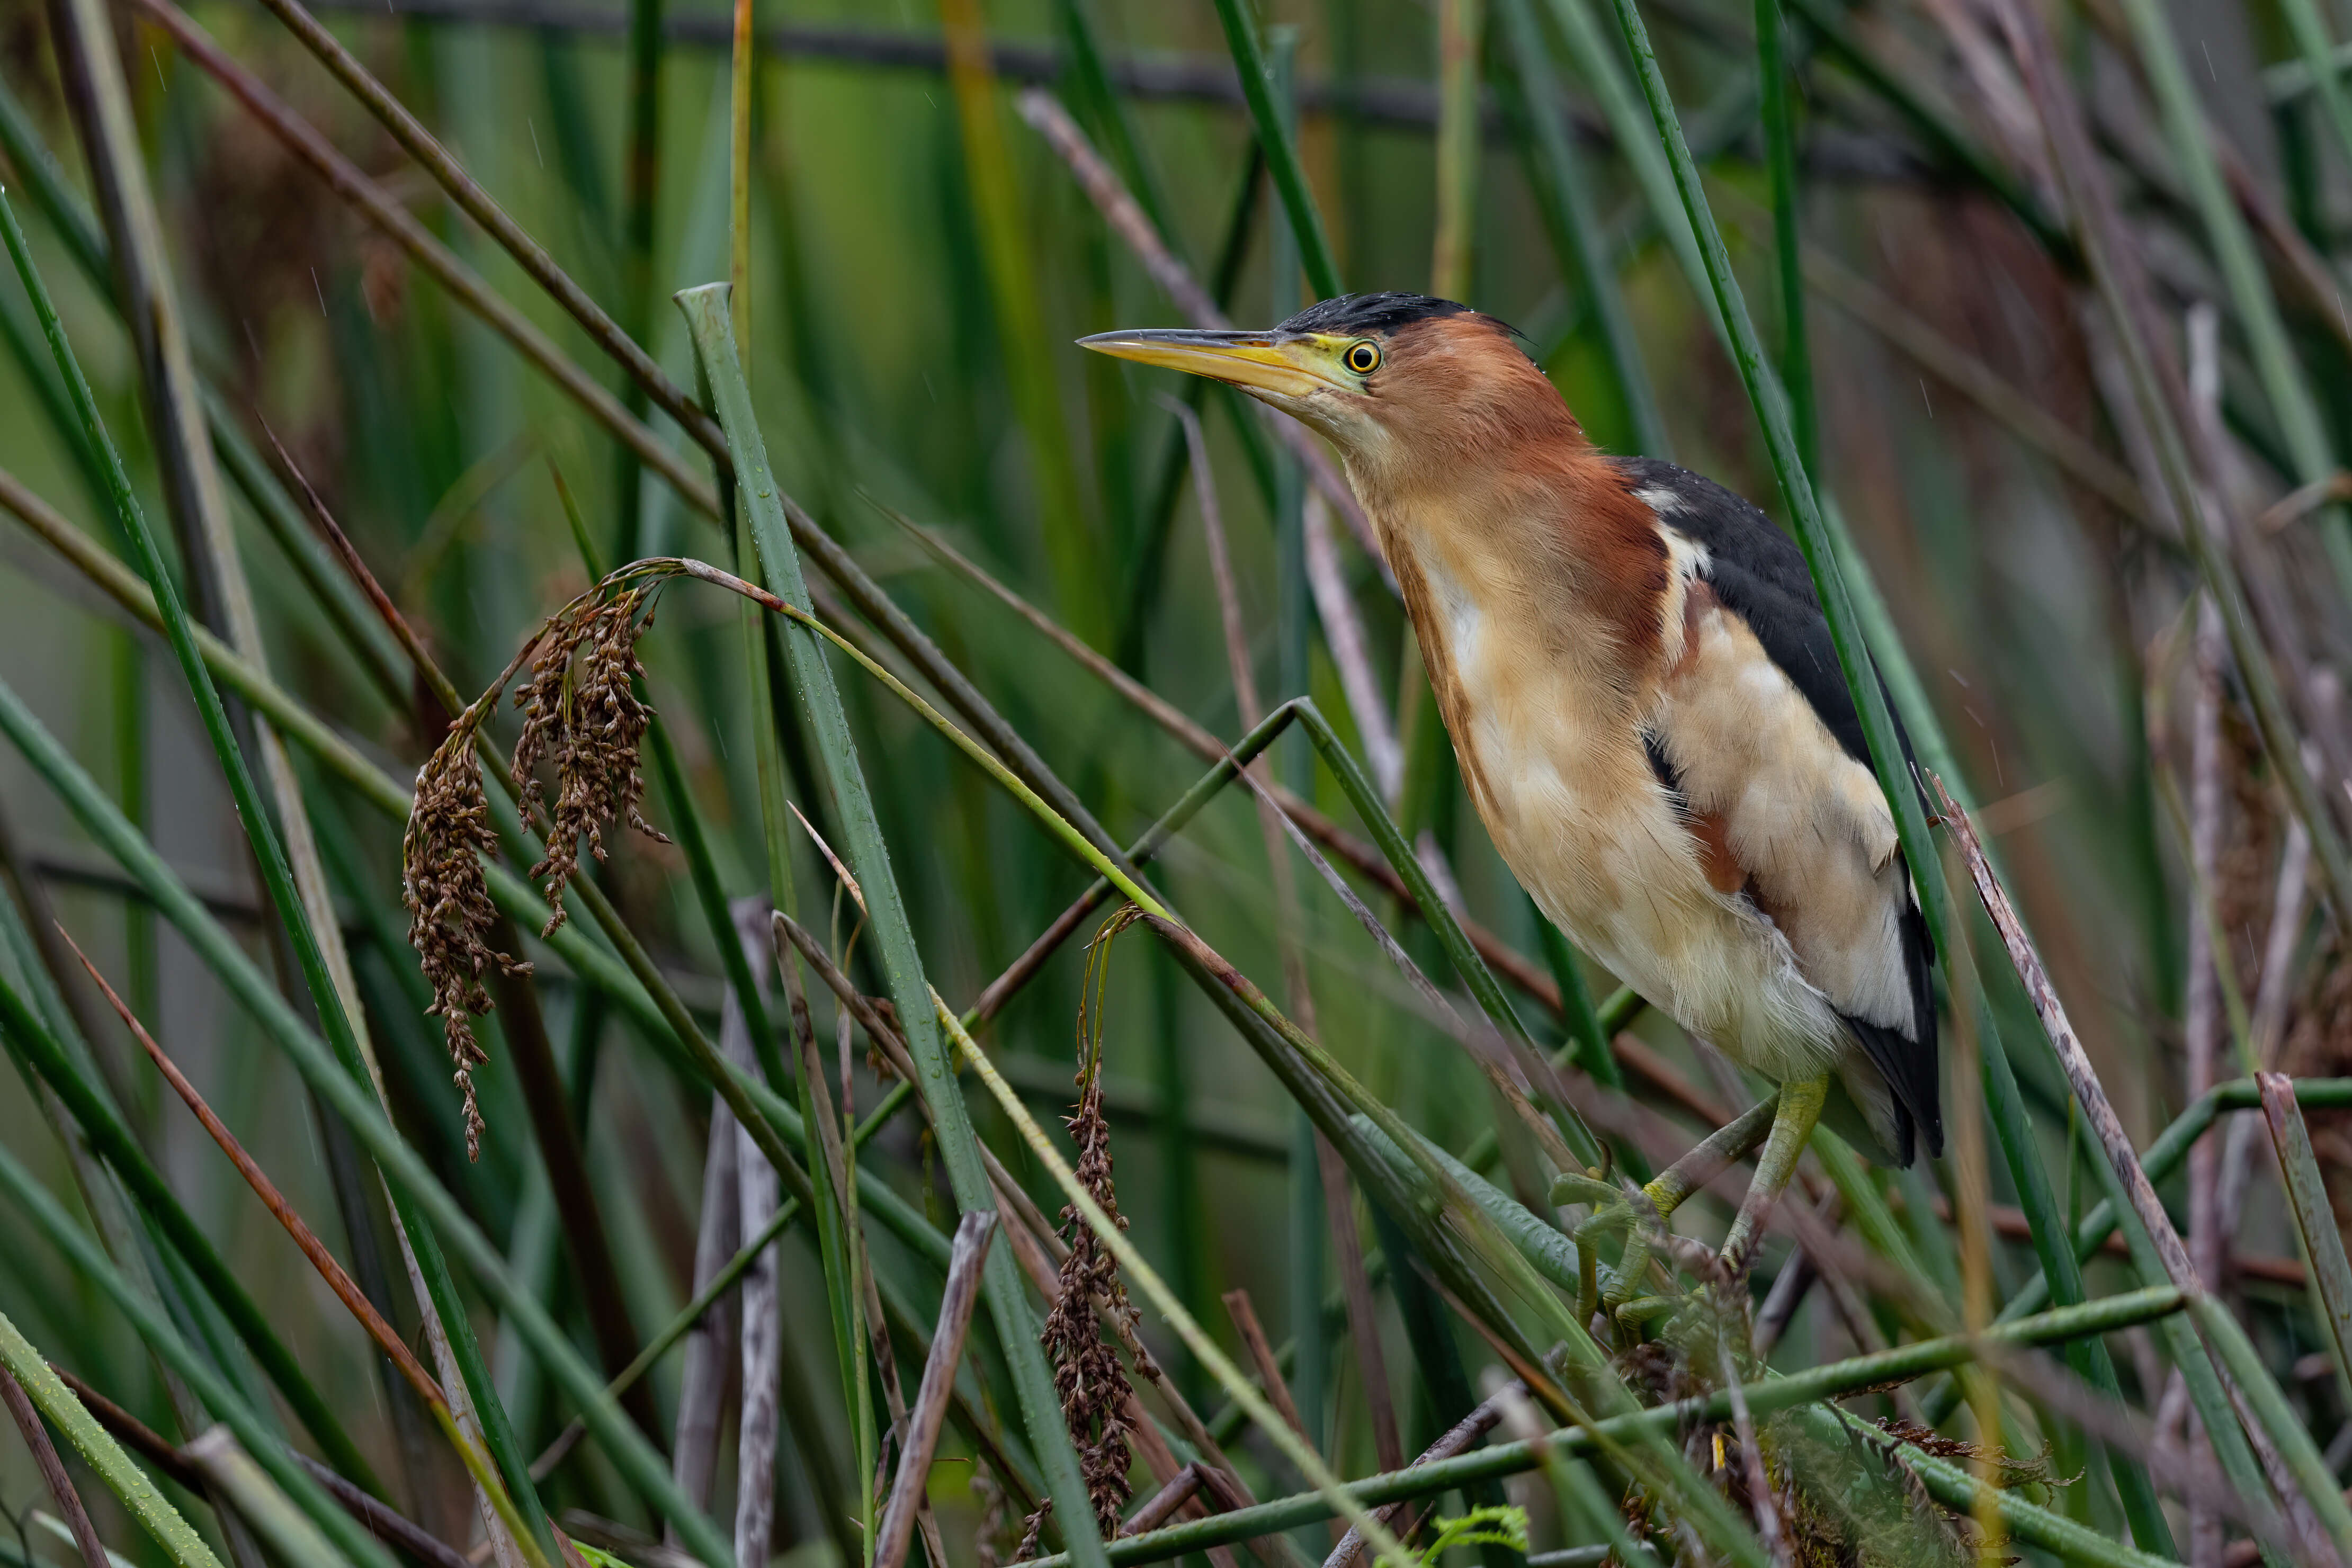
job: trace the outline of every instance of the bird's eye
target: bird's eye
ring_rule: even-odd
[[[1343,356],[1343,362],[1349,370],[1360,375],[1368,375],[1379,367],[1381,361],[1381,350],[1370,341],[1360,341],[1348,348]]]

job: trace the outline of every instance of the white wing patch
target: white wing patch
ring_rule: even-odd
[[[1731,852],[1749,877],[1750,894],[1786,936],[1804,976],[1844,1013],[1909,1033],[1915,1020],[1899,924],[1911,893],[1895,861],[1895,830],[1873,773],[1848,755],[1742,620],[1721,605],[1703,582],[1692,582],[1685,621],[1690,647],[1662,687],[1651,727],[1676,770],[1692,810],[1721,818]]]

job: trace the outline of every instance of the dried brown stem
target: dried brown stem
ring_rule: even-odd
[[[1184,1507],[1201,1490],[1203,1482],[1203,1468],[1197,1460],[1187,1463],[1156,1493],[1130,1514],[1120,1529],[1120,1535],[1139,1534],[1160,1527]]]
[[[1526,1397],[1526,1385],[1515,1381],[1479,1404],[1416,1458],[1416,1466],[1451,1458],[1466,1451],[1501,1421],[1507,1405],[1512,1396]],[[1374,1514],[1380,1523],[1401,1538],[1409,1537],[1418,1520],[1407,1517],[1416,1510],[1418,1504],[1410,1500],[1390,1504]],[[1327,1559],[1322,1568],[1350,1568],[1361,1552],[1364,1542],[1360,1532],[1350,1527]]]
[[[1267,1397],[1286,1423],[1311,1444],[1316,1442],[1299,1414],[1288,1385],[1281,1375],[1278,1361],[1259,1320],[1248,1291],[1239,1288],[1224,1293],[1222,1299]]]
[[[931,1347],[901,1448],[898,1469],[877,1540],[874,1568],[899,1568],[911,1540],[916,1511],[920,1502],[978,1297],[982,1266],[994,1234],[996,1217],[987,1212],[965,1214],[956,1231]]]

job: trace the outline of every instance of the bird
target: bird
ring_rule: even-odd
[[[1329,442],[1394,575],[1470,800],[1503,860],[1548,920],[1696,1039],[1780,1087],[1776,1097],[1709,1139],[1716,1159],[1758,1154],[1756,1174],[1720,1255],[1742,1272],[1817,1124],[1828,1124],[1875,1163],[1898,1169],[1943,1145],[1929,935],[1802,552],[1759,508],[1712,480],[1657,459],[1601,451],[1506,323],[1450,299],[1388,291],[1326,298],[1267,330],[1135,329],[1080,338],[1089,350],[1219,381],[1302,422]],[[1647,1189],[1666,1211],[1690,1188],[1689,1156]]]

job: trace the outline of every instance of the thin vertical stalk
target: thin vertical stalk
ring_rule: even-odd
[[[2221,716],[2224,646],[2219,618],[2209,595],[2197,594],[2190,681],[2189,854],[2192,887],[2185,944],[2187,971],[2183,986],[2182,1030],[2187,1092],[2193,1097],[2207,1093],[2214,1084],[2218,1039],[2221,1027],[2218,957],[2210,900],[2218,870],[2222,808]],[[2189,1158],[2189,1222],[2190,1248],[2200,1279],[2220,1284],[2228,1244],[2219,1227],[2220,1139],[2208,1135],[2192,1145]],[[2191,1508],[2192,1536],[2204,1521],[2203,1510]]]
[[[1953,1206],[1958,1225],[1962,1281],[1961,1320],[1967,1333],[1974,1336],[1984,1333],[1993,1313],[1992,1248],[1988,1212],[1990,1203],[1990,1174],[1983,1123],[1962,1095],[1957,1097],[1952,1126]],[[1965,954],[1951,954],[1946,969],[1954,985],[1952,1082],[1966,1085],[1979,1068],[1979,1038],[1975,1026],[1975,996],[1957,994],[1976,977],[1970,958]],[[1999,1385],[1978,1368],[1961,1380],[1976,1425],[1978,1445],[1990,1455],[2001,1445],[2000,1394]],[[1980,1490],[1975,1516],[1984,1550],[1998,1553],[2002,1541],[2001,1522],[1988,1493]],[[1989,1457],[1977,1462],[1976,1473],[1990,1488],[1998,1484],[2000,1474]]]
[[[1436,9],[1439,104],[1435,147],[1436,198],[1430,293],[1443,299],[1465,300],[1472,292],[1478,167],[1483,146],[1479,64],[1484,21],[1484,0],[1439,0]]]
[[[751,200],[753,91],[758,42],[754,26],[754,0],[733,0],[730,82],[730,123],[729,272],[733,329],[740,342],[753,341],[751,313]]]
[[[2319,1321],[2340,1387],[2352,1394],[2352,1263],[2348,1263],[2342,1228],[2337,1224],[2291,1081],[2284,1074],[2267,1071],[2256,1074],[2265,1118],[2279,1163],[2305,1263],[2314,1314]]]
[[[1216,0],[1216,7],[1266,166],[1297,241],[1299,263],[1310,287],[1319,298],[1334,297],[1344,292],[1330,245],[1275,92],[1275,81],[1254,24],[1241,0]]]
[[[2336,47],[2328,37],[2326,24],[2315,0],[2283,0],[2282,9],[2309,74],[2309,81],[2318,95],[2345,156],[2352,159],[2352,99],[2347,99],[2336,59]]]
[[[1878,680],[1807,469],[1797,447],[1786,396],[1769,368],[1730,264],[1635,0],[1612,1],[1687,218],[1698,236],[1706,273],[1731,341],[1734,358],[1764,434],[1775,476],[1790,509],[1797,537],[1821,598],[1840,665],[1855,702],[1872,759],[1890,807],[1913,877],[1920,883],[1922,911],[1937,938],[1937,949],[1947,951],[1940,870],[1887,701]]]
[[[5,1367],[0,1367],[0,1403],[5,1405],[67,1525],[87,1568],[110,1568],[107,1552],[36,1407],[16,1377]]]
[[[1605,247],[1598,209],[1564,124],[1564,102],[1529,0],[1494,0],[1503,34],[1495,50],[1496,88],[1505,111],[1516,123],[1539,216],[1570,284],[1582,289],[1598,326],[1602,353],[1623,404],[1636,450],[1649,455],[1671,459],[1672,447],[1612,258]]]
[[[1127,184],[1156,230],[1169,232],[1169,206],[1151,162],[1146,157],[1125,101],[1108,74],[1089,12],[1090,0],[1055,0],[1055,8],[1067,52],[1068,84],[1124,173]]]
[[[1026,437],[1047,566],[1067,622],[1091,643],[1103,646],[1109,635],[1098,548],[1085,514],[1075,461],[1060,406],[1015,175],[1003,131],[981,0],[939,0],[948,52],[949,78],[961,127],[966,171],[996,323],[999,352],[1016,413]]]
[[[739,1563],[765,1564],[772,1540],[777,1439],[781,1412],[781,1357],[790,1353],[783,1342],[782,1305],[779,1293],[780,1260],[772,1246],[762,1248],[745,1275],[741,1290],[740,1375],[734,1543]],[[779,1177],[747,1131],[736,1124],[726,1134],[735,1139],[739,1239],[748,1240],[763,1233],[779,1207]],[[753,969],[755,993],[767,979],[767,900],[755,894],[730,904],[732,928],[725,934]],[[731,1060],[748,1071],[755,1055],[747,1040],[751,1009],[740,998],[731,1012],[737,1032]]]
[[[1690,219],[1678,194],[1675,172],[1660,147],[1639,89],[1627,79],[1622,57],[1608,44],[1591,10],[1591,0],[1550,0],[1550,11],[1573,69],[1593,95],[1618,150],[1693,291],[1718,333],[1723,331],[1722,318]]]
[[[628,114],[624,177],[625,199],[621,241],[621,321],[629,337],[639,343],[647,340],[654,313],[653,254],[660,170],[664,0],[629,0],[626,47]],[[646,521],[642,458],[626,442],[617,443],[614,454],[614,498],[620,515],[615,544],[621,559],[632,559],[643,553]],[[621,392],[627,416],[643,423],[650,408],[650,396],[635,380],[625,378]]]
[[[959,1223],[932,1341],[874,1555],[875,1568],[901,1568],[913,1530],[977,1301],[984,1261],[998,1221],[993,1213],[969,1214]]]
[[[1788,37],[1780,0],[1755,0],[1754,12],[1763,124],[1774,222],[1776,265],[1783,339],[1780,377],[1790,402],[1793,434],[1800,459],[1808,475],[1819,475],[1819,433],[1807,334],[1804,283],[1801,264],[1792,66],[1787,56]]]
[[[874,946],[903,1025],[951,1189],[963,1213],[994,1207],[977,1140],[933,1012],[919,952],[822,643],[797,622],[782,632],[796,697],[843,826],[846,855],[870,905]],[[708,286],[678,295],[734,458],[740,497],[749,514],[761,570],[775,595],[807,614],[810,601],[727,323],[724,290]],[[1074,1561],[1083,1568],[1106,1568],[1088,1497],[1010,1252],[991,1250],[985,1291],[1031,1437]]]
[[[674,1417],[670,1469],[675,1482],[697,1506],[709,1506],[740,1316],[733,1302],[721,1303],[717,1287],[729,1254],[741,1234],[739,1214],[740,1192],[734,1117],[723,1100],[714,1094],[709,1111],[693,1275],[697,1301],[709,1303],[688,1331]],[[723,1051],[730,1048],[740,1011],[730,1006],[722,1017],[720,1044]]]
[[[1345,1186],[1335,1194],[1324,1180],[1321,1137],[1302,1106],[1290,1114],[1286,1268],[1297,1401],[1307,1413],[1299,1434],[1320,1452],[1325,1446],[1332,1350],[1320,1309],[1326,1288],[1330,1230],[1350,1212]],[[1301,465],[1294,453],[1275,454],[1271,505],[1276,561],[1276,634],[1278,689],[1288,695],[1303,693],[1309,635]],[[1261,800],[1259,812],[1275,885],[1286,1008],[1310,1034],[1318,1030],[1297,935],[1298,901],[1293,872],[1271,807]],[[1269,315],[1285,320],[1298,309],[1302,246],[1287,207],[1276,214],[1271,224],[1267,282]],[[1297,28],[1277,26],[1269,36],[1266,87],[1285,143],[1296,147]],[[1247,675],[1248,643],[1229,583],[1221,588],[1238,699],[1257,706]],[[1273,771],[1295,792],[1311,781],[1312,759],[1300,739],[1292,735],[1272,748]],[[1196,440],[1193,446],[1195,493],[1209,524],[1213,495],[1205,451]],[[1243,726],[1255,728],[1259,715],[1245,710]],[[1311,1536],[1298,1542],[1303,1552],[1316,1549]]]

